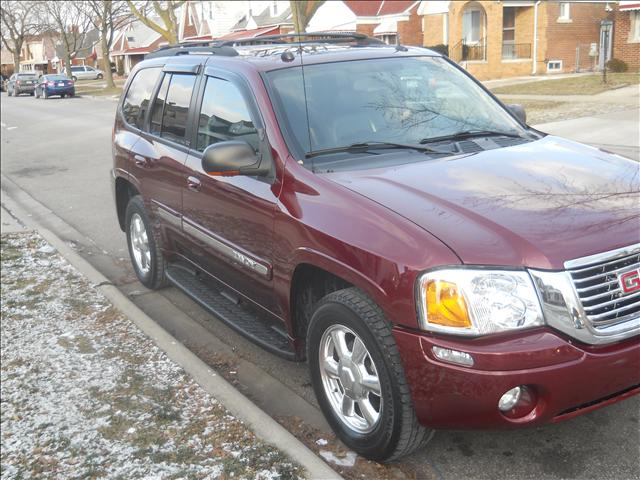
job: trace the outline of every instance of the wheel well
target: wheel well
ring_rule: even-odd
[[[115,187],[116,205],[119,224],[122,231],[125,231],[125,214],[128,203],[131,198],[140,193],[133,184],[123,178],[116,178]]]
[[[294,326],[294,336],[304,342],[306,339],[307,330],[312,314],[314,305],[327,294],[353,286],[352,284],[329,272],[309,264],[301,264],[296,267],[291,284],[291,316]]]

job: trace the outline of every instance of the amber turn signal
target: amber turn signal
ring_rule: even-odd
[[[455,283],[448,282],[440,280],[429,280],[424,287],[426,289],[427,309],[427,321],[432,324],[458,328],[470,328],[472,325],[465,299],[461,291]]]

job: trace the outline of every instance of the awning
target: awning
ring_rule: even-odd
[[[385,19],[373,30],[374,35],[397,34],[397,21],[390,19]]]
[[[278,24],[274,26],[266,27],[255,29],[249,30],[245,30],[232,32],[223,36],[216,38],[216,40],[233,40],[249,38],[254,38],[276,32],[279,28]]]
[[[640,10],[640,1],[636,0],[621,0],[619,3],[619,10],[622,11]]]

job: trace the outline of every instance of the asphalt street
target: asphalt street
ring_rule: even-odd
[[[210,316],[174,287],[153,293],[145,290],[135,279],[129,263],[124,235],[118,228],[110,186],[111,150],[111,131],[116,104],[114,100],[82,98],[38,100],[27,96],[12,98],[3,93],[1,100],[1,156],[2,188],[44,224],[64,239],[155,320],[207,362],[219,368],[232,366],[238,387],[270,414],[280,417],[299,417],[327,439],[326,426],[316,408],[305,365],[282,360],[253,345]],[[398,475],[405,473],[416,478],[458,479],[531,478],[568,478],[623,479],[640,478],[640,462],[638,453],[640,424],[640,396],[560,424],[514,431],[439,432],[429,446],[398,464]],[[628,156],[629,145],[616,143],[618,138],[630,138],[638,132],[638,123],[628,120],[633,113],[620,112],[620,127],[608,138],[604,127],[586,139]],[[547,131],[564,129],[570,133],[576,131],[564,125],[552,125]],[[617,120],[613,114],[602,120],[603,126]],[[630,134],[620,136],[620,128],[630,128]],[[597,120],[587,124],[593,129]]]

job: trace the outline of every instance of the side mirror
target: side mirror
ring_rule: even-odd
[[[225,176],[248,175],[253,176],[264,175],[268,173],[268,169],[261,168],[261,157],[257,155],[253,148],[246,141],[225,141],[223,142],[215,143],[206,148],[203,153],[202,162],[202,168],[208,174],[214,176]]]
[[[508,104],[507,106],[511,113],[523,123],[526,124],[526,114],[525,110],[523,106],[519,104]]]

